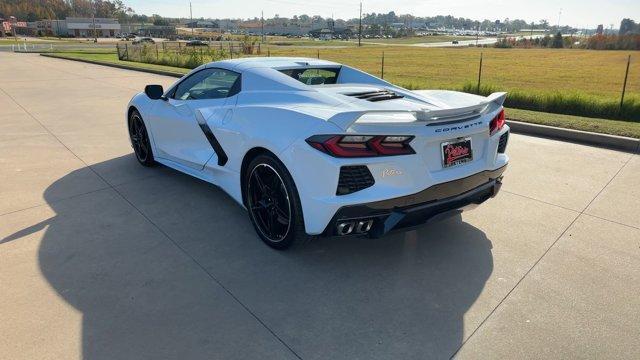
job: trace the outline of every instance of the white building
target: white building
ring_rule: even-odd
[[[94,37],[94,25],[97,37],[113,37],[120,33],[121,27],[117,19],[101,18],[66,18],[66,27],[68,30],[68,35],[76,37]]]

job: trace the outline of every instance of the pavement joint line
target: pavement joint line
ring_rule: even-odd
[[[478,331],[488,320],[521,283],[533,270],[574,224],[582,215],[591,216],[591,215],[585,212],[586,210],[608,185],[612,182],[635,155],[630,155],[626,161],[610,179],[581,211],[579,211],[577,215],[561,233],[553,242],[525,273],[507,293],[490,312],[473,331],[461,344],[455,352],[451,355],[450,359],[453,359],[460,351],[464,346]]]
[[[281,338],[259,317],[246,305],[226,287],[209,271],[153,221],[143,212],[138,208],[117,189],[68,147],[46,127],[38,120],[25,108],[3,89],[1,87],[0,90],[4,93],[30,116],[35,120],[48,132],[63,146],[115,192],[153,226],[179,250],[186,256],[210,278],[217,284],[243,308],[260,324],[286,348],[297,358],[302,360],[302,357]]]
[[[503,191],[510,194],[525,198],[531,200],[535,201],[548,205],[556,207],[573,212],[578,213],[580,213],[580,211],[575,209],[573,209],[556,204],[552,203],[533,197],[521,194],[507,190],[503,189],[499,190],[502,192]]]
[[[536,198],[506,190],[502,189],[501,191],[504,192],[538,202],[576,213],[581,213],[579,210],[569,208],[559,205],[544,201]],[[584,212],[583,211],[582,214],[590,216],[602,220],[616,224],[640,230],[640,227],[619,222],[610,219]]]
[[[100,83],[108,85],[115,88],[125,88],[131,90],[138,90],[140,89],[136,89],[125,86],[119,86],[115,84],[103,81],[101,79],[89,77],[89,76],[78,75],[75,73],[58,69],[54,69],[54,70],[78,77],[72,80],[78,80],[87,79],[96,81]],[[45,63],[47,62],[43,62],[39,65],[45,64],[43,66],[47,67],[48,68],[52,68],[54,67],[47,64]],[[26,61],[28,62],[32,64],[34,63],[32,62]],[[115,78],[119,78],[117,77],[112,77]],[[127,76],[122,76],[125,77]]]
[[[585,212],[588,208],[599,196],[605,189],[619,174],[627,165],[631,160],[634,156],[635,155],[630,155],[623,165],[618,170],[600,190],[592,200],[585,206],[581,212],[581,214]]]
[[[109,184],[105,187],[92,190],[83,193],[77,194],[51,201],[49,201],[24,208],[8,211],[10,212],[0,213],[0,217],[24,211],[30,210],[36,208],[45,206],[51,204],[57,204],[62,202],[79,197],[110,189],[113,187],[119,187],[135,183],[139,181],[147,180],[152,178],[159,177],[161,174],[154,174],[131,180],[119,183]],[[86,168],[89,169],[89,165],[82,168],[82,169]]]
[[[628,227],[634,229],[640,230],[640,227],[619,222],[612,220],[588,213],[585,212],[585,213],[580,214],[582,215],[590,217],[597,218],[597,219],[612,223],[626,227]]]
[[[2,217],[21,212],[30,210],[41,207],[46,206],[50,204],[58,204],[74,198],[91,194],[96,193],[102,191],[111,189],[110,185],[105,187],[78,194],[71,195],[71,196],[51,201],[49,201],[24,208],[14,210],[4,213],[0,214],[0,217]]]

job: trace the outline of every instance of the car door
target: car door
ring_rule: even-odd
[[[151,124],[158,157],[167,159],[200,171],[212,157],[217,156],[211,136],[211,130],[207,124],[207,120],[223,116],[225,112],[224,108],[230,97],[239,91],[240,74],[228,70],[213,68],[207,68],[194,73],[177,84],[167,95],[166,101],[159,101],[154,105],[153,118]]]

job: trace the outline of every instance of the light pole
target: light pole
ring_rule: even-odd
[[[92,6],[92,26],[94,38],[94,43],[97,43],[97,34],[95,24],[95,2],[93,1],[91,2]]]
[[[562,8],[560,8],[558,18],[558,22],[557,24],[558,30],[560,33],[560,21],[562,12]]]
[[[195,27],[193,23],[192,8],[192,4],[190,1],[190,17],[192,33],[192,39],[194,35],[194,29]]]
[[[359,23],[358,40],[358,45],[359,47],[361,46],[361,42],[362,24],[362,2],[360,2],[359,19]]]

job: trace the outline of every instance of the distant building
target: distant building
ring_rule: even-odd
[[[177,35],[176,27],[172,25],[142,25],[135,31],[140,36],[154,37],[161,38],[171,38]]]
[[[598,35],[602,35],[604,31],[603,25],[601,24],[597,26],[596,33]]]
[[[105,18],[66,18],[66,22],[67,32],[69,36],[80,37],[90,37],[94,36],[94,26],[97,37],[113,37],[121,32],[121,27],[117,19]]]
[[[152,37],[165,38],[173,38],[177,35],[177,31],[175,26],[171,25],[164,25],[142,24],[121,24],[121,34],[134,34],[140,36]]]
[[[30,36],[62,36],[85,37],[94,37],[94,25],[97,37],[113,37],[120,33],[120,25],[117,19],[101,18],[67,18],[64,20],[42,20],[31,22],[25,22],[17,21],[15,17],[9,17],[11,19],[2,21],[1,28],[3,34],[12,34]]]
[[[10,16],[9,19],[0,19],[0,32],[1,32],[0,36],[11,36],[15,33],[17,35],[28,35],[28,26],[27,22],[16,21],[18,20],[14,16]]]
[[[313,37],[318,38],[322,40],[341,39],[347,39],[353,37],[354,32],[351,28],[345,27],[346,28],[338,27],[333,28],[335,29],[324,28],[320,29],[316,29],[309,31],[309,35]]]
[[[184,24],[187,28],[217,28],[219,27],[217,23],[211,21],[201,20],[196,20],[194,21],[189,21]]]
[[[36,36],[64,36],[68,35],[68,31],[65,20],[38,20],[40,21],[30,22],[27,25],[29,31],[29,35]]]
[[[219,28],[222,30],[229,31],[233,32],[238,30],[238,22],[237,20],[225,19],[220,19],[222,20],[217,20]]]

